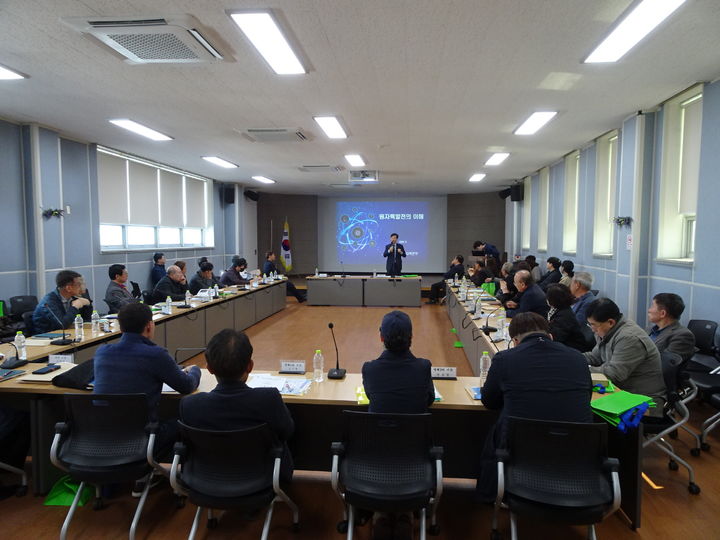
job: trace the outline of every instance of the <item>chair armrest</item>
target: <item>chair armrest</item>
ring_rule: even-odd
[[[430,456],[431,456],[433,460],[441,460],[444,454],[444,448],[441,446],[434,446],[430,448]]]
[[[66,422],[59,422],[55,424],[55,432],[56,434],[65,435],[69,432],[69,427]]]
[[[503,463],[509,460],[510,458],[510,454],[508,450],[504,449],[497,449],[496,452],[496,457],[498,461],[499,462],[503,462]]]
[[[282,458],[284,451],[284,449],[282,445],[273,445],[271,448],[270,453],[273,458]]]
[[[340,442],[332,442],[331,445],[331,454],[334,455],[340,456],[344,455],[345,449],[344,443]]]
[[[145,430],[148,435],[151,434],[157,434],[157,433],[159,429],[159,423],[157,422],[150,422],[145,426]]]
[[[605,458],[603,461],[603,469],[607,472],[615,472],[619,471],[619,460],[616,458]]]
[[[181,442],[176,442],[173,447],[173,453],[180,458],[180,462],[184,461],[186,456],[187,450],[185,443]]]

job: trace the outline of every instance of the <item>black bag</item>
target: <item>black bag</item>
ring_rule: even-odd
[[[94,358],[77,365],[73,368],[63,373],[56,376],[52,379],[52,384],[56,386],[61,387],[83,390],[87,389],[94,379]]]

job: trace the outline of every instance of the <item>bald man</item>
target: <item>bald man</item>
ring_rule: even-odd
[[[156,303],[164,300],[169,296],[174,301],[180,301],[185,299],[185,295],[188,289],[185,275],[179,267],[175,265],[171,265],[167,270],[167,275],[158,282],[153,292],[153,298]]]
[[[544,292],[535,282],[530,272],[526,270],[521,270],[515,273],[514,279],[514,283],[519,293],[519,299],[517,301],[510,301],[506,302],[507,314],[510,318],[516,314],[528,312],[534,312],[546,318],[549,309]]]

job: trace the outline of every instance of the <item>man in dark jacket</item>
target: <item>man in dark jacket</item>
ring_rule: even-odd
[[[284,445],[281,467],[281,479],[287,482],[291,481],[293,470],[292,457],[286,443],[294,431],[294,422],[277,388],[252,388],[247,385],[247,379],[254,366],[252,358],[253,348],[245,333],[232,329],[224,329],[214,336],[209,342],[205,353],[208,371],[216,376],[218,384],[212,391],[199,393],[183,398],[180,404],[180,420],[189,426],[209,430],[237,430],[267,424],[271,430]]]
[[[69,328],[79,313],[85,321],[89,321],[93,310],[92,302],[87,298],[83,296],[83,287],[82,276],[78,273],[71,270],[61,270],[56,277],[56,289],[45,295],[34,310],[32,318],[33,327],[36,334],[43,333],[62,328]]]
[[[169,296],[174,301],[184,300],[188,287],[185,276],[181,269],[175,265],[171,265],[167,270],[167,275],[158,282],[153,292],[154,303],[163,301]]]
[[[679,319],[685,308],[684,302],[679,295],[671,293],[660,293],[655,295],[648,311],[648,319],[653,325],[648,335],[654,342],[660,353],[666,350],[677,354],[685,361],[689,360],[695,353],[695,336],[689,329],[680,324]]]
[[[294,296],[299,303],[306,302],[306,294],[302,291],[301,291],[288,279],[286,286],[286,296]],[[276,259],[276,254],[272,251],[268,251],[266,254],[266,260],[263,267],[263,274],[268,275],[272,273],[277,273],[277,269],[274,263]]]
[[[552,341],[547,321],[536,313],[523,313],[514,316],[508,329],[515,347],[494,355],[489,372],[481,390],[483,406],[492,410],[501,410],[498,421],[486,440],[481,459],[481,470],[477,485],[477,494],[481,500],[489,502],[495,499],[497,488],[497,461],[495,457],[495,449],[504,447],[506,439],[506,423],[509,416],[551,421],[592,422],[590,404],[592,383],[586,360],[580,352]]]
[[[547,259],[547,267],[548,271],[538,283],[538,285],[543,291],[547,291],[549,285],[560,282],[562,275],[560,270],[561,262],[557,257],[551,257]]]
[[[441,297],[445,296],[445,279],[453,279],[456,275],[458,279],[463,277],[465,273],[464,264],[463,266],[464,259],[463,255],[458,254],[452,261],[449,269],[443,276],[443,280],[432,284],[431,287],[428,304],[436,304]]]
[[[224,272],[223,272],[220,278],[220,282],[222,286],[237,286],[244,285],[250,282],[252,278],[251,274],[246,272],[247,266],[247,262],[245,258],[242,258],[236,255],[232,259],[232,265]]]
[[[481,255],[494,257],[498,262],[500,259],[500,255],[498,249],[493,245],[483,241],[479,240],[473,244],[473,251],[480,251]]]
[[[212,288],[216,285],[221,286],[219,279],[213,273],[214,265],[205,259],[199,263],[199,269],[191,279],[189,285],[189,289],[192,294],[195,295],[202,289],[208,289]]]
[[[390,243],[386,245],[383,253],[383,257],[387,258],[386,265],[386,272],[388,276],[400,276],[402,272],[402,258],[407,256],[403,245],[398,242],[399,237],[397,233],[392,233],[390,237]]]
[[[510,318],[518,314],[528,312],[534,312],[546,318],[549,308],[546,301],[545,294],[533,280],[529,271],[525,270],[521,270],[515,273],[514,282],[519,294],[519,299],[506,302],[507,314]]]
[[[157,284],[166,274],[165,264],[166,260],[164,254],[165,253],[157,252],[153,256],[154,264],[151,273],[150,277],[151,281],[151,286],[154,288]]]

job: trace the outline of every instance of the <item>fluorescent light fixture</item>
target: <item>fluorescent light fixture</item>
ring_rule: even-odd
[[[0,80],[14,80],[27,78],[27,77],[6,67],[0,65]]]
[[[514,132],[515,135],[533,135],[538,131],[556,115],[557,111],[546,111],[542,112],[535,112],[519,127]]]
[[[584,63],[595,63],[616,62],[681,5],[686,1],[684,0],[642,0],[625,18],[598,46],[585,60]]]
[[[272,184],[276,182],[275,181],[266,177],[262,176],[252,176],[252,179],[262,183],[268,184]]]
[[[273,16],[270,11],[252,11],[246,12],[229,13],[232,19],[267,62],[276,74],[280,75],[297,74],[303,74],[307,72],[285,38]]]
[[[484,173],[475,173],[469,178],[469,182],[479,182],[483,180],[486,176],[486,174]]]
[[[358,154],[348,154],[344,156],[349,165],[355,167],[362,167],[366,164],[362,157]]]
[[[316,122],[326,134],[328,138],[335,139],[343,139],[347,138],[347,134],[336,117],[332,116],[317,116],[313,117]]]
[[[203,159],[209,162],[221,167],[230,169],[231,168],[235,168],[239,167],[235,164],[225,160],[216,156],[203,156]]]
[[[170,137],[143,125],[128,119],[111,119],[109,122],[120,127],[155,141],[163,141],[174,140]]]
[[[500,153],[495,153],[486,161],[485,165],[490,166],[494,166],[499,165],[505,161],[509,157],[509,153],[499,152]]]

